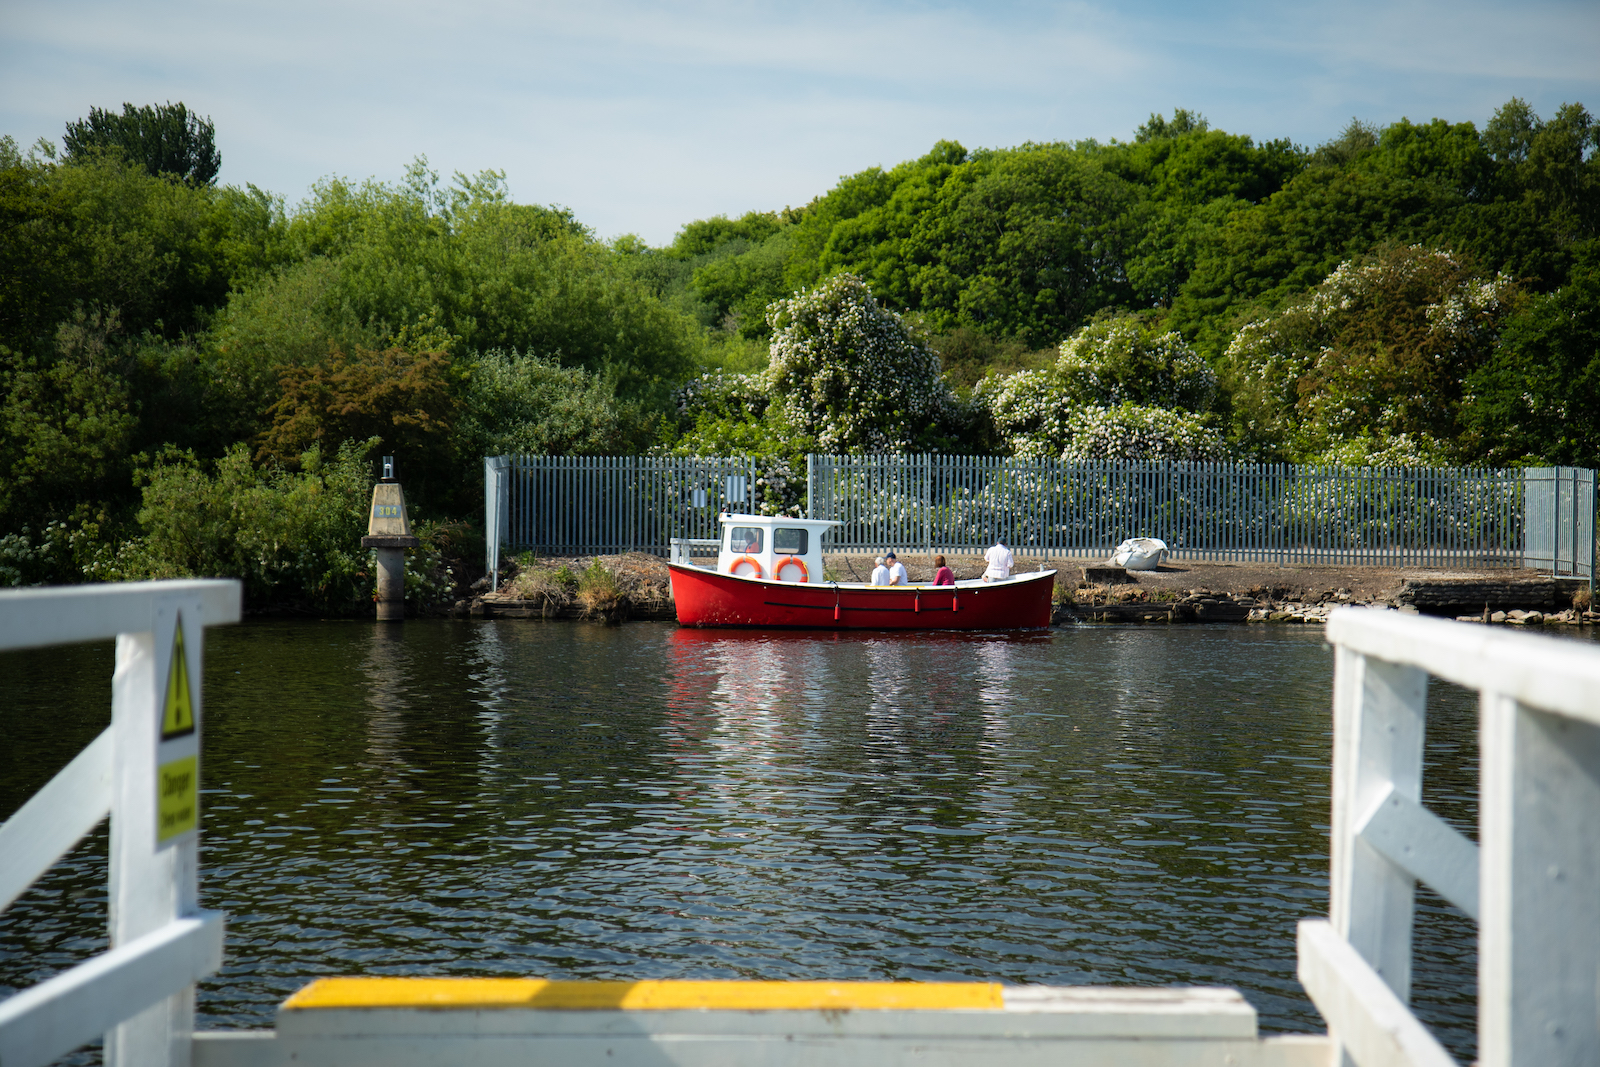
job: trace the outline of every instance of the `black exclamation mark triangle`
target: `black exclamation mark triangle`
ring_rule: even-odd
[[[161,735],[163,741],[191,734],[195,729],[195,722],[184,642],[182,618],[180,613],[175,628],[174,643],[169,665],[169,674],[166,687]]]

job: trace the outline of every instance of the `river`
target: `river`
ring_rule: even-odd
[[[1294,977],[1295,921],[1326,912],[1331,656],[1317,627],[1078,627],[1031,635],[705,632],[663,624],[414,621],[401,625],[272,621],[208,630],[204,687],[202,903],[229,913],[226,967],[200,990],[202,1026],[269,1027],[276,1003],[307,980],[326,974],[464,974],[604,978],[833,978],[1235,985],[1257,1006],[1264,1032],[1324,1028]],[[108,723],[113,650],[108,643],[0,655],[0,815],[7,815]],[[102,827],[0,918],[0,992],[40,980],[104,946],[106,833]],[[1420,890],[1414,1005],[1460,1059],[1473,1057],[1474,925],[1427,889]],[[1436,683],[1431,693],[1424,800],[1475,839],[1476,709],[1469,693]]]

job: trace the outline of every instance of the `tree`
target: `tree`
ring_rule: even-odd
[[[1600,264],[1596,249],[1589,250],[1590,262],[1574,273],[1572,282],[1554,293],[1535,297],[1524,309],[1507,320],[1492,359],[1469,377],[1466,417],[1487,461],[1501,466],[1532,462],[1600,468]]]
[[[66,517],[79,507],[93,507],[121,495],[130,471],[129,452],[139,424],[116,339],[118,328],[115,313],[80,314],[60,328],[54,352],[32,357],[0,347],[0,530]]]
[[[1419,463],[1473,458],[1473,448],[1462,440],[1466,380],[1494,352],[1500,320],[1518,303],[1518,287],[1505,275],[1485,275],[1464,255],[1412,245],[1391,247],[1340,265],[1326,280],[1276,314],[1248,323],[1238,331],[1227,351],[1239,437],[1264,448],[1282,449],[1293,459],[1348,459],[1391,454],[1390,442],[1405,438],[1403,453]]]
[[[939,357],[915,335],[899,316],[881,307],[860,277],[840,273],[808,292],[774,303],[767,313],[773,332],[768,380],[773,407],[796,430],[815,439],[822,450],[843,452],[906,451],[939,431],[951,400],[939,376]]]
[[[387,452],[403,454],[407,484],[416,498],[440,505],[460,488],[453,474],[452,427],[459,403],[449,384],[450,361],[441,351],[412,352],[393,347],[378,351],[358,349],[351,354],[336,351],[324,362],[308,367],[291,367],[283,369],[281,397],[269,410],[274,420],[271,428],[261,436],[258,457],[291,467],[302,454],[316,447],[329,454],[345,440],[372,440]]]
[[[130,160],[143,166],[153,176],[180,180],[195,186],[214,185],[222,158],[215,146],[213,122],[190,112],[183,103],[137,107],[125,102],[122,115],[93,107],[87,118],[67,124],[64,139],[66,161],[74,163],[106,150],[119,150]]]
[[[1188,461],[1224,458],[1231,452],[1223,436],[1204,416],[1216,394],[1217,376],[1177,333],[1154,330],[1133,315],[1103,319],[1083,328],[1062,344],[1056,364],[1048,369],[989,379],[978,392],[1008,453],[1029,458],[1169,460]]]
[[[467,369],[468,380],[458,426],[462,455],[466,458],[510,454],[553,455],[604,455],[639,451],[643,421],[634,407],[617,402],[613,384],[606,377],[535,356],[495,350],[474,358]]]
[[[289,240],[301,261],[278,276],[264,275],[233,297],[220,333],[224,344],[244,343],[259,353],[246,362],[271,366],[273,351],[286,351],[285,338],[296,338],[296,352],[321,338],[380,346],[427,321],[449,339],[451,352],[518,350],[612,377],[623,398],[665,406],[672,388],[694,370],[691,325],[648,290],[610,249],[599,243],[563,209],[511,204],[499,172],[461,176],[447,187],[418,159],[401,183],[323,181],[290,220]]]

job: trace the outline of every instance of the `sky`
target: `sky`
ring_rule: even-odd
[[[214,121],[224,184],[255,184],[297,204],[323,176],[395,181],[418,155],[443,174],[503,170],[514,200],[566,206],[605,239],[632,233],[660,246],[690,220],[805,204],[848,174],[917,157],[945,138],[973,148],[1055,141],[1127,139],[1150,114],[1188,107],[1224,130],[1313,146],[1336,136],[1354,118],[1383,125],[1401,118],[1483,122],[1508,98],[1520,96],[1544,116],[1575,100],[1600,113],[1600,4],[1593,0],[1396,0],[1293,5],[1282,2],[913,2],[711,3],[590,0],[584,4],[471,0],[431,5],[402,0],[281,0],[272,4],[187,0],[0,0],[0,129],[25,147],[42,136],[59,143],[64,126],[96,107],[180,101]]]

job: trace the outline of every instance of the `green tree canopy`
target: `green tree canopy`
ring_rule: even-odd
[[[1468,459],[1474,450],[1462,433],[1467,378],[1487,362],[1498,340],[1499,323],[1518,301],[1518,289],[1508,277],[1483,274],[1466,256],[1414,246],[1394,246],[1339,266],[1326,280],[1276,314],[1241,327],[1227,353],[1241,435],[1262,447],[1283,448],[1291,458],[1348,460],[1385,453],[1391,441],[1405,440],[1412,463]]]
[[[86,118],[67,124],[63,140],[68,161],[76,162],[106,151],[118,151],[154,176],[172,178],[194,185],[214,185],[222,159],[216,147],[212,122],[189,111],[183,103],[170,103],[138,107],[126,102],[121,114],[93,107]]]
[[[855,275],[840,273],[807,292],[774,304],[768,314],[773,331],[772,354],[767,380],[773,406],[785,421],[827,451],[906,451],[940,430],[950,398],[939,376],[938,356],[914,335],[899,316],[878,304],[865,282]]]
[[[1569,284],[1552,293],[1538,296],[1506,322],[1493,358],[1470,375],[1466,386],[1473,400],[1466,412],[1467,421],[1485,459],[1500,466],[1532,462],[1600,468],[1600,262],[1589,261],[1576,268]]]

